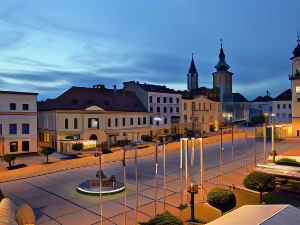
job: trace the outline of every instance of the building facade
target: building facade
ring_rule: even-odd
[[[266,96],[260,96],[256,98],[250,102],[250,121],[253,123],[258,120],[261,120],[265,114],[271,115],[273,112],[273,99],[270,95],[268,91],[267,92]]]
[[[158,126],[157,132],[162,133],[170,133],[174,134],[178,133],[179,129],[180,120],[181,115],[182,95],[178,92],[165,86],[149,84],[145,83],[144,84],[134,81],[130,81],[128,82],[124,82],[124,90],[129,92],[133,92],[139,99],[149,112],[153,114],[153,118],[152,119]]]
[[[292,96],[291,89],[288,89],[279,95],[275,98],[274,99],[272,104],[273,114],[275,114],[275,120],[276,124],[281,123],[291,123],[292,121]]]
[[[240,121],[244,121],[248,122],[249,120],[249,102],[242,94],[238,93],[233,93],[233,120],[236,122]]]
[[[215,132],[215,129],[219,127],[219,123],[222,119],[221,105],[220,102],[211,100],[205,96],[201,95],[193,98],[183,98],[182,103],[182,127],[181,133],[185,134],[190,131],[197,135],[205,135],[211,132]]]
[[[293,136],[300,136],[300,39],[298,34],[297,45],[293,52],[293,57],[291,58],[292,62],[292,74],[288,77],[291,81],[292,102],[292,130]]]
[[[18,92],[4,91],[0,91],[0,155],[11,154],[19,154],[37,152],[37,93]]]
[[[81,143],[84,149],[95,147],[97,144],[114,145],[123,140],[140,141],[143,135],[151,135],[155,130],[157,126],[152,119],[152,116],[133,93],[120,90],[116,90],[106,89],[103,85],[99,85],[93,88],[73,87],[55,99],[48,100],[38,104],[38,120],[39,146],[44,147],[48,146],[57,149],[58,152],[67,152],[74,149],[74,144]]]

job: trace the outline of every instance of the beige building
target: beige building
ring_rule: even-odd
[[[37,152],[37,105],[36,107],[37,93],[18,92],[4,91],[0,91],[0,155],[9,154],[15,154]]]
[[[190,98],[182,98],[182,110],[181,133],[185,133],[189,130],[190,131],[195,131],[195,133],[202,134],[204,135],[211,132],[214,132],[219,125],[219,121],[221,121],[222,117],[221,107],[221,103],[216,101],[211,100],[205,96],[200,96],[189,99]]]
[[[93,88],[73,87],[68,90],[60,96],[55,99],[48,100],[38,104],[39,147],[50,146],[54,148],[59,152],[67,152],[73,149],[75,144],[79,143],[83,144],[83,148],[90,148],[95,147],[96,143],[101,144],[115,145],[118,141],[122,140],[141,141],[142,135],[154,135],[157,126],[153,120],[152,116],[133,93],[127,92],[120,90],[113,90],[107,89],[102,85],[98,85]]]
[[[289,78],[291,81],[292,101],[292,130],[293,136],[300,136],[300,40],[298,36],[298,43],[296,47],[293,52],[293,57],[291,58],[292,62],[292,74]]]

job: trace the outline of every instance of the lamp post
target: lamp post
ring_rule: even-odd
[[[220,132],[220,148],[219,152],[220,164],[220,185],[223,186],[223,174],[222,161],[223,143],[223,129],[225,128],[221,127],[219,128]],[[218,129],[215,130],[218,131]]]
[[[126,215],[127,209],[127,192],[126,188],[127,184],[126,186],[127,181],[126,176],[126,147],[124,147],[123,150],[123,169],[124,185],[125,189],[124,190],[124,225],[128,224],[127,223],[127,213]]]
[[[157,212],[157,182],[158,166],[158,140],[156,140],[155,156],[155,209],[154,211],[156,216]]]
[[[183,190],[184,192],[183,187],[183,150],[187,148],[187,144],[186,144],[188,140],[187,138],[181,138],[180,141],[180,181],[181,185],[180,183],[181,202],[179,206],[179,209],[182,210],[186,208],[187,208],[187,204],[183,204]],[[187,162],[186,159],[185,162]],[[186,178],[187,180],[187,177]]]
[[[256,166],[257,159],[256,146],[256,127],[254,127],[254,166]]]
[[[191,183],[189,189],[188,187],[188,191],[191,195],[191,199],[190,203],[191,207],[191,218],[186,222],[199,222],[199,221],[195,219],[195,212],[194,208],[195,204],[194,199],[194,195],[198,193],[198,185],[196,184]]]
[[[165,213],[166,199],[166,152],[165,137],[163,137],[163,171],[164,175],[163,182],[163,188],[164,202],[163,207]]]
[[[272,143],[271,154],[270,154],[272,157],[272,162],[275,163],[275,159],[277,154],[275,148],[275,114],[273,114],[275,113],[271,114],[272,120]]]
[[[201,196],[203,200],[203,172],[204,166],[203,162],[204,164],[203,155],[203,138],[201,138],[203,137],[199,138],[200,142],[200,180],[201,184],[200,182],[201,188]]]
[[[244,132],[245,138],[244,150],[245,164],[245,177],[247,174],[247,130],[245,130],[245,134]]]
[[[136,145],[135,150],[135,170],[136,186],[136,200],[135,215],[135,224],[139,223],[138,222],[138,197],[139,193],[137,192],[139,192],[138,185],[138,164],[137,160],[138,152],[137,153],[138,149]]]

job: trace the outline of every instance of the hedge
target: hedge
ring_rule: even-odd
[[[233,192],[230,190],[222,188],[214,188],[209,192],[207,197],[208,199],[208,203],[212,206],[224,212],[230,211],[232,209],[236,206],[236,198]]]
[[[156,215],[155,217],[151,219],[147,222],[141,222],[138,224],[143,225],[183,225],[182,221],[170,213],[170,212],[167,211],[161,214]]]
[[[260,192],[270,192],[274,190],[275,188],[275,176],[271,174],[262,173],[258,172],[253,172],[246,176],[246,177],[243,182],[244,186],[249,189]]]
[[[275,162],[275,163],[279,165],[284,165],[289,166],[300,167],[300,163],[298,162],[294,159],[287,158],[283,158],[278,160]]]

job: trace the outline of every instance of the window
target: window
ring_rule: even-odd
[[[289,118],[292,118],[292,114],[289,114]]]
[[[143,123],[145,126],[146,122],[146,117],[143,117]]]
[[[157,111],[159,114],[160,110],[160,107],[157,107]]]
[[[282,118],[286,118],[286,113],[282,113]]]
[[[206,110],[206,105],[207,104],[203,103],[203,110]]]
[[[112,119],[108,118],[108,127],[111,127],[111,120]]]
[[[173,98],[171,96],[169,99],[169,103],[173,103]]]
[[[210,102],[210,110],[212,110],[212,104]]]
[[[149,102],[152,103],[153,99],[153,97],[151,95],[149,98]]]
[[[160,103],[160,97],[157,97],[157,103]]]
[[[118,118],[115,118],[115,127],[118,127]]]
[[[88,128],[99,128],[99,119],[97,118],[88,118]]]
[[[283,109],[286,109],[286,104],[283,104]]]
[[[138,125],[142,124],[141,123],[141,119],[139,117],[138,119]]]
[[[167,103],[167,98],[165,97],[163,97],[163,103]]]
[[[277,109],[280,109],[280,104],[277,104]]]
[[[192,102],[192,110],[195,110],[195,102]]]
[[[167,118],[164,118],[164,124],[167,124]]]
[[[176,107],[176,112],[179,113],[179,107]]]
[[[179,103],[179,98],[176,98],[176,102]]]
[[[78,119],[76,118],[74,118],[74,129],[78,129]]]
[[[10,124],[9,127],[9,134],[17,134],[17,124]]]
[[[124,117],[122,120],[122,125],[125,126],[126,126],[126,119]]]
[[[22,124],[22,134],[29,134],[29,124]]]
[[[0,135],[2,135],[2,124],[0,124]]]
[[[300,102],[300,98],[297,98],[297,102]]]
[[[167,107],[164,107],[164,113],[167,113]]]
[[[22,141],[22,151],[29,151],[29,141]]]
[[[206,122],[205,121],[205,118],[203,116],[202,118],[202,123]]]
[[[153,112],[153,107],[150,107],[150,112]]]
[[[170,107],[170,113],[173,113],[173,107]]]
[[[18,150],[18,142],[10,142],[10,152],[17,152]]]
[[[201,110],[201,103],[199,103],[199,110]]]
[[[16,103],[10,103],[10,110],[16,110]]]
[[[68,129],[68,120],[69,119],[65,118],[65,129]]]
[[[280,118],[280,114],[278,112],[277,114],[277,118]]]
[[[184,110],[187,110],[187,103],[184,103]]]
[[[130,118],[130,125],[133,125],[134,123],[134,122],[133,118]]]
[[[186,124],[187,120],[187,115],[184,115],[184,121]]]
[[[29,104],[23,104],[22,107],[22,109],[26,111],[29,110]]]
[[[289,109],[291,109],[291,104],[289,104]]]
[[[199,119],[198,117],[194,117],[194,122],[198,123]]]
[[[150,122],[149,120],[151,126],[153,123],[153,117],[150,117]]]

